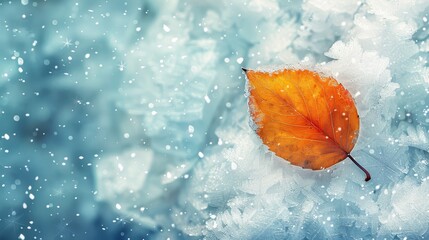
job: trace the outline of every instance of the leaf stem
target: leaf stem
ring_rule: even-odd
[[[371,178],[371,176],[369,172],[362,166],[349,154],[346,156],[351,159],[355,165],[357,165],[366,175],[365,181],[369,181]]]

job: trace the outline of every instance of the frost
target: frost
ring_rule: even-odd
[[[391,233],[396,234],[399,236],[421,236],[426,233],[428,228],[426,219],[429,219],[429,203],[425,200],[428,196],[429,188],[429,181],[426,181],[420,184],[407,177],[404,182],[398,184],[393,187],[391,192],[388,192],[381,197],[381,200],[389,201],[390,204],[383,206],[382,213],[380,217],[380,221],[382,224],[380,231],[384,233]]]
[[[153,153],[149,150],[131,150],[119,156],[112,156],[105,159],[98,164],[99,171],[97,175],[97,183],[99,186],[98,197],[101,199],[109,199],[114,196],[120,196],[125,193],[129,194],[141,188],[145,183],[149,169],[150,169],[153,163]],[[115,168],[119,171],[110,171]],[[126,167],[123,165],[126,161]],[[130,175],[132,171],[135,172],[131,175]]]
[[[405,129],[404,133],[400,135],[399,141],[402,145],[415,147],[427,151],[425,152],[429,152],[429,129],[425,128],[421,126],[415,126],[405,122],[401,122],[401,127],[400,125],[399,129]]]

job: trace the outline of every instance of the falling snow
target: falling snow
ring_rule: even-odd
[[[131,1],[0,1],[0,107],[2,130],[0,134],[0,239],[331,239],[429,239],[429,89],[429,2],[425,0],[367,1],[306,0],[302,1],[258,0],[207,1],[161,0]],[[361,171],[347,160],[326,170],[314,172],[293,166],[269,152],[249,124],[245,78],[241,68],[270,70],[291,65],[314,69],[333,76],[351,92],[359,112],[361,131],[352,155],[372,173],[373,180],[365,184]]]

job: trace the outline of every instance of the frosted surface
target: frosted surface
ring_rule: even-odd
[[[425,0],[380,0],[354,1],[319,0],[300,1],[262,0],[201,1],[197,0],[89,1],[40,1],[20,0],[0,3],[0,239],[421,239],[429,237],[429,21],[429,2]],[[324,171],[303,170],[277,157],[267,149],[252,129],[247,106],[246,80],[240,67],[272,70],[286,66],[295,66],[314,69],[334,77],[350,91],[356,102],[361,122],[360,135],[352,155],[373,174],[371,182],[364,182],[364,174],[348,159]]]

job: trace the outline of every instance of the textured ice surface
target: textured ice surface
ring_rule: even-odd
[[[0,117],[2,124],[0,135],[0,239],[188,239],[406,239],[429,238],[429,94],[429,2],[425,0],[388,0],[346,1],[328,0],[288,1],[274,0],[220,1],[149,0],[121,2],[97,1],[0,1]],[[240,67],[270,70],[290,65],[310,68],[335,77],[352,93],[360,115],[361,132],[352,155],[372,173],[373,180],[366,183],[362,172],[348,160],[322,171],[305,170],[291,165],[268,151],[249,124],[244,75]]]

